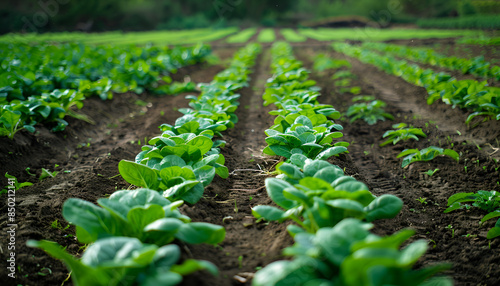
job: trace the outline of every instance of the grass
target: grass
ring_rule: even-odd
[[[281,33],[287,42],[302,42],[306,41],[307,37],[303,35],[297,33],[295,30],[291,29],[283,29],[282,28]]]
[[[339,41],[349,40],[372,41],[384,41],[394,39],[407,39],[440,38],[446,38],[468,36],[476,36],[483,33],[482,31],[464,30],[435,30],[413,29],[387,29],[365,28],[354,28],[336,29],[320,28],[318,29],[303,29],[299,30],[299,33],[310,38],[321,41],[330,41],[334,40]]]
[[[229,43],[246,43],[257,31],[257,29],[255,28],[248,28],[238,33],[227,38],[226,42]]]
[[[270,28],[261,30],[258,36],[258,42],[267,43],[274,42],[276,38],[276,36],[273,29]]]

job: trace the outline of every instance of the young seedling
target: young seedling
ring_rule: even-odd
[[[418,197],[420,198],[416,199],[416,200],[422,204],[428,204],[427,200],[426,202],[427,198]]]
[[[452,225],[448,225],[446,228],[451,230],[452,234],[452,238],[454,238],[455,231],[454,230]]]
[[[419,140],[418,136],[427,137],[427,135],[419,128],[404,128],[408,125],[404,123],[398,123],[400,124],[395,124],[391,127],[396,128],[396,130],[391,130],[387,131],[383,134],[383,138],[387,138],[389,139],[379,145],[384,146],[390,144],[392,141],[393,145],[394,145],[400,141],[406,141],[410,139]]]
[[[30,182],[27,182],[19,183],[17,178],[15,176],[9,175],[7,172],[4,177],[8,179],[8,185],[7,185],[0,191],[0,195],[5,193],[9,193],[9,191],[14,191],[14,192],[24,187],[34,185]]]
[[[400,158],[404,156],[402,164],[402,168],[403,168],[415,162],[426,161],[433,160],[436,156],[445,155],[450,157],[458,162],[460,155],[456,151],[449,149],[445,149],[434,146],[431,146],[421,150],[415,149],[406,149],[401,152],[396,158]]]
[[[243,256],[240,255],[238,258],[238,262],[239,268],[240,270],[242,268],[242,264]]]
[[[40,181],[47,178],[52,178],[56,176],[59,172],[57,171],[51,172],[48,170],[44,168],[42,168],[42,172],[39,178]]]
[[[471,206],[468,204],[462,204],[468,202],[473,202],[472,206],[482,209],[488,212],[481,220],[480,224],[481,224],[490,219],[500,217],[500,193],[493,191],[487,191],[481,190],[476,193],[458,193],[451,196],[448,200],[448,208],[443,212],[447,213],[459,209],[469,209]],[[487,234],[487,238],[490,239],[500,236],[500,219],[498,219],[494,227],[489,230]]]
[[[424,174],[425,174],[431,177],[432,176],[438,171],[441,169],[437,168],[433,170],[430,170],[429,168],[429,170],[423,173]]]

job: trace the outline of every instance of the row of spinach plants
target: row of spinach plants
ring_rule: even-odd
[[[453,285],[448,277],[431,277],[450,266],[443,264],[412,271],[412,267],[427,249],[427,241],[418,240],[399,250],[402,244],[415,233],[411,230],[403,230],[387,237],[380,237],[370,232],[373,220],[393,218],[400,212],[403,202],[395,196],[387,194],[377,197],[372,194],[364,183],[351,176],[347,176],[341,168],[326,161],[330,157],[347,152],[348,143],[342,142],[333,143],[333,139],[342,137],[342,126],[333,122],[341,116],[332,106],[319,104],[316,98],[320,95],[314,81],[308,79],[308,71],[294,58],[290,44],[279,42],[272,46],[272,70],[274,74],[269,80],[264,96],[265,104],[274,103],[278,109],[270,113],[277,116],[273,126],[266,131],[268,144],[263,153],[285,157],[277,166],[278,177],[266,179],[265,184],[268,195],[278,207],[263,205],[255,206],[252,210],[254,216],[260,220],[283,222],[289,220],[296,222],[286,227],[296,244],[285,249],[284,254],[293,258],[289,260],[277,261],[256,272],[252,285],[430,285]]]
[[[40,248],[56,258],[63,260],[71,272],[74,285],[176,285],[182,281],[182,276],[201,269],[206,269],[215,275],[218,271],[215,265],[207,261],[188,259],[179,264],[181,249],[171,241],[195,244],[201,243],[216,244],[222,242],[226,236],[223,226],[200,222],[192,222],[189,217],[180,213],[178,209],[184,202],[194,204],[201,198],[205,187],[211,182],[216,173],[223,178],[229,176],[218,148],[224,145],[223,141],[212,142],[212,138],[229,127],[233,127],[237,120],[234,112],[238,105],[236,90],[248,85],[250,70],[262,48],[256,44],[250,44],[236,53],[230,67],[216,75],[212,83],[201,85],[202,93],[197,97],[189,96],[191,108],[180,110],[185,114],[172,125],[164,124],[160,127],[163,133],[148,142],[137,156],[135,162],[123,160],[119,163],[119,172],[127,182],[140,188],[133,190],[123,190],[115,192],[108,198],[98,199],[98,205],[73,197],[63,204],[63,217],[76,227],[76,236],[80,242],[90,244],[79,260],[69,254],[55,242],[28,240],[28,246]]]
[[[427,48],[409,47],[394,44],[380,43],[366,42],[361,45],[365,48],[375,50],[413,61],[440,67],[452,70],[457,70],[464,74],[470,74],[484,78],[490,78],[499,81],[500,79],[500,66],[496,66],[485,60],[483,55],[472,59],[455,57],[449,57],[436,52],[435,50]]]
[[[0,74],[0,136],[7,136],[12,139],[15,133],[23,129],[34,133],[36,123],[46,123],[55,131],[63,131],[68,124],[64,117],[70,116],[91,122],[90,118],[76,112],[74,108],[83,108],[84,99],[90,96],[98,96],[104,100],[112,98],[113,92],[122,93],[129,91],[141,93],[145,90],[160,94],[171,94],[187,89],[195,89],[192,83],[185,84],[173,83],[169,75],[181,67],[205,61],[211,50],[209,46],[200,44],[192,47],[137,47],[133,46],[121,48],[109,46],[94,46],[74,43],[61,45],[43,44],[36,45],[5,43],[0,43],[0,64],[2,72]]]
[[[443,72],[437,73],[430,69],[424,69],[415,64],[411,64],[404,60],[399,60],[393,56],[387,54],[381,55],[365,47],[354,46],[344,43],[334,43],[333,47],[336,51],[358,59],[365,63],[371,64],[389,74],[401,77],[406,81],[412,84],[426,88],[428,94],[427,103],[431,104],[440,99],[445,103],[450,105],[468,109],[473,111],[466,120],[467,125],[477,116],[483,116],[483,121],[491,119],[500,120],[500,88],[496,87],[488,86],[487,81],[480,82],[475,80],[458,80],[450,75]]]

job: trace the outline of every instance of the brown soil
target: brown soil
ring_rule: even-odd
[[[500,190],[498,165],[492,158],[500,159],[500,151],[490,156],[499,147],[500,127],[497,121],[490,121],[470,130],[464,123],[467,112],[439,103],[428,106],[425,101],[425,90],[383,73],[354,59],[347,58],[353,64],[352,72],[358,76],[353,85],[361,86],[364,94],[372,94],[388,103],[387,111],[396,116],[395,122],[386,121],[370,126],[363,122],[341,122],[344,127],[345,141],[352,142],[348,155],[333,159],[346,173],[366,182],[375,194],[391,193],[402,198],[405,204],[402,212],[395,219],[376,222],[374,232],[384,235],[409,227],[416,230],[415,239],[429,240],[429,249],[417,267],[444,261],[453,263],[453,268],[446,273],[452,277],[457,285],[499,285],[500,270],[497,266],[500,261],[500,239],[486,240],[486,233],[494,224],[493,220],[480,227],[478,223],[484,212],[472,209],[443,214],[449,196],[456,193],[482,190]],[[26,247],[27,239],[45,239],[58,242],[73,254],[81,253],[81,245],[75,241],[73,227],[64,230],[67,224],[61,216],[61,205],[69,197],[79,197],[93,202],[129,185],[118,174],[117,165],[121,159],[134,159],[145,139],[159,134],[158,126],[163,123],[173,123],[180,114],[175,109],[187,106],[184,95],[173,97],[159,97],[131,94],[115,95],[112,101],[104,102],[94,98],[87,100],[81,112],[93,118],[98,124],[92,125],[73,119],[65,132],[54,134],[41,126],[37,135],[21,132],[13,139],[0,138],[0,174],[8,172],[23,181],[32,181],[34,185],[16,192],[16,262],[19,267],[16,271],[16,279],[4,278],[4,285],[61,285],[69,273],[62,263],[49,257],[42,251]],[[182,245],[183,257],[209,260],[218,265],[221,275],[217,278],[203,272],[196,273],[185,278],[183,285],[250,285],[239,282],[251,277],[255,270],[281,257],[282,249],[294,243],[285,230],[286,225],[255,223],[250,208],[259,204],[272,204],[263,187],[266,171],[273,170],[276,159],[262,156],[261,150],[265,147],[265,129],[272,125],[273,118],[267,114],[272,107],[262,107],[262,95],[269,72],[269,48],[265,48],[258,60],[250,87],[241,90],[240,107],[236,112],[240,120],[235,128],[223,133],[228,145],[222,151],[231,174],[227,180],[216,178],[206,190],[204,197],[196,206],[182,206],[182,211],[194,220],[224,225],[227,233],[225,241],[216,247],[204,245]],[[440,158],[424,163],[416,163],[405,169],[400,168],[401,160],[395,157],[403,148],[422,148],[433,145],[451,148],[462,154],[459,164],[448,158]],[[381,135],[397,122],[404,122],[423,128],[429,137],[416,142],[407,142],[380,147]],[[353,95],[338,93],[330,78],[334,71],[329,71],[321,74],[311,73],[312,78],[323,88],[321,102],[330,104],[345,112]],[[295,44],[297,57],[302,60],[307,68],[312,68],[311,56],[320,51],[338,58],[345,57],[333,52],[326,43],[314,42],[309,49],[302,43]],[[188,75],[194,82],[209,82],[223,65],[192,67],[180,70],[175,77],[179,80]],[[213,48],[224,63],[236,50],[235,45]],[[4,234],[8,231],[5,195],[0,206],[0,225]],[[42,168],[60,171],[56,177],[37,182]],[[1,260],[7,260],[6,235],[1,235]],[[436,168],[441,169],[431,177],[421,173]],[[134,104],[138,99],[150,103],[145,108]],[[6,268],[1,266],[0,277],[7,276]],[[25,167],[30,167],[36,178],[27,174]],[[63,228],[50,227],[56,219]],[[426,198],[425,204],[418,202],[419,198]],[[454,234],[447,227],[452,224]],[[70,280],[63,285],[73,285]]]

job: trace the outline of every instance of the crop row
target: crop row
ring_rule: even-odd
[[[180,30],[137,32],[123,32],[119,31],[96,33],[70,32],[47,33],[39,34],[35,33],[19,34],[12,33],[0,36],[0,42],[17,44],[18,43],[75,43],[113,45],[113,47],[135,45],[147,45],[151,44],[156,45],[177,45],[196,44],[200,42],[210,42],[225,37],[238,31],[236,27],[217,29],[217,30],[210,28],[186,30]]]
[[[465,74],[471,74],[485,78],[491,78],[496,80],[500,80],[500,67],[492,65],[489,62],[485,61],[483,56],[480,56],[473,59],[450,57],[437,53],[433,49],[423,48],[407,47],[398,45],[382,43],[362,43],[364,48],[385,52],[394,56],[401,57],[409,60],[441,67],[453,70],[457,70]]]
[[[331,120],[340,118],[340,113],[331,106],[318,103],[319,88],[315,86],[316,82],[307,78],[309,73],[293,56],[291,48],[288,44],[279,42],[273,45],[271,66],[274,74],[269,80],[263,97],[266,104],[274,103],[278,109],[270,113],[277,116],[272,127],[267,130],[265,154],[282,156],[284,160],[276,166],[278,177],[265,179],[266,189],[269,196],[278,207],[258,205],[252,209],[253,215],[260,220],[283,222],[287,220],[293,220],[297,225],[290,225],[286,228],[295,241],[294,245],[283,250],[285,255],[292,256],[292,260],[274,262],[257,272],[253,281],[253,285],[412,285],[451,285],[451,280],[445,277],[427,279],[450,266],[442,264],[415,271],[410,269],[427,249],[427,242],[422,240],[411,243],[404,250],[399,250],[401,245],[415,233],[410,230],[403,230],[388,237],[379,237],[368,230],[374,226],[370,222],[379,219],[393,218],[400,212],[403,202],[393,195],[374,196],[365,184],[345,174],[341,168],[326,161],[330,157],[347,152],[348,143],[342,142],[333,143],[334,139],[342,137],[342,126]]]
[[[0,44],[0,64],[3,71],[0,75],[0,135],[12,138],[17,131],[24,129],[34,133],[36,123],[49,123],[54,131],[63,131],[68,124],[64,119],[66,115],[89,121],[90,119],[74,111],[71,107],[82,108],[85,97],[97,95],[104,100],[112,98],[114,92],[125,92],[130,91],[141,93],[146,90],[161,94],[174,93],[183,90],[185,86],[177,84],[159,86],[158,82],[162,80],[169,84],[172,80],[168,75],[175,72],[178,68],[204,61],[211,52],[209,46],[199,45],[190,48],[180,47],[172,48],[164,47],[129,47],[125,48],[93,46],[80,44],[64,44],[59,46],[44,44],[33,46],[25,44]],[[187,88],[193,88],[192,84]]]
[[[440,98],[444,103],[454,106],[470,109],[474,112],[467,117],[466,122],[468,124],[477,116],[484,116],[484,120],[493,119],[500,120],[500,88],[488,86],[486,81],[481,82],[474,80],[458,80],[450,75],[443,72],[437,73],[430,69],[424,69],[415,64],[410,64],[404,60],[399,60],[392,56],[387,54],[383,56],[366,48],[353,46],[348,44],[340,43],[334,43],[333,48],[337,51],[358,59],[365,63],[371,64],[389,74],[401,77],[408,82],[415,85],[425,87],[428,94],[427,103],[431,104]]]
[[[186,115],[179,118],[174,125],[162,124],[163,133],[148,142],[137,156],[135,162],[123,160],[119,163],[119,171],[124,179],[140,189],[117,191],[108,198],[98,199],[98,206],[80,199],[70,199],[63,204],[63,217],[76,227],[76,236],[81,243],[92,243],[83,254],[81,259],[77,259],[64,251],[57,243],[46,241],[28,241],[29,246],[41,248],[54,257],[63,260],[72,272],[72,279],[75,285],[175,285],[181,282],[183,276],[201,269],[207,269],[214,275],[218,270],[211,262],[188,259],[179,264],[180,250],[178,246],[170,243],[176,239],[188,243],[201,243],[216,244],[222,242],[226,233],[222,226],[199,222],[191,222],[190,218],[180,213],[177,209],[185,202],[194,205],[201,197],[205,188],[217,174],[224,178],[228,176],[223,157],[218,148],[224,145],[223,141],[212,141],[213,136],[233,126],[237,119],[234,112],[238,105],[236,90],[248,85],[250,69],[260,51],[260,46],[251,44],[236,53],[230,67],[216,75],[212,83],[201,85],[202,93],[197,97],[191,96],[190,107],[181,111]]]

